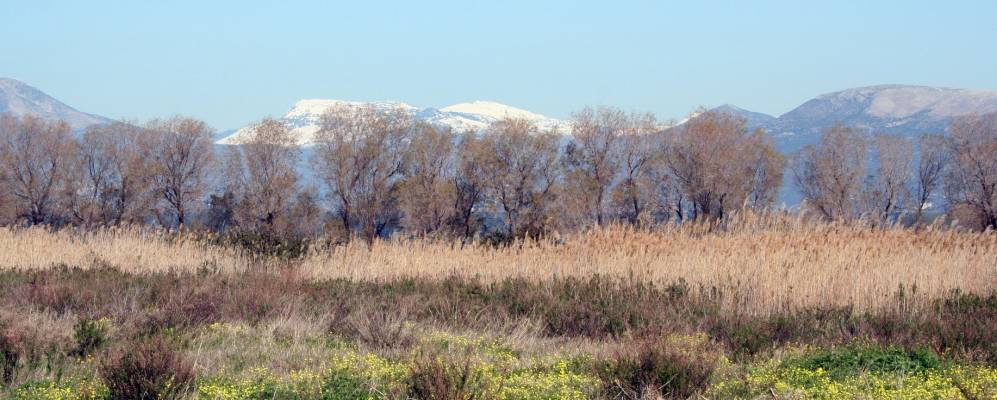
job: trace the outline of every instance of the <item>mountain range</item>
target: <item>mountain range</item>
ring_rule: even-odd
[[[773,136],[780,149],[788,153],[817,140],[822,131],[839,122],[874,132],[912,136],[928,132],[943,132],[955,116],[997,112],[997,90],[958,89],[904,85],[881,85],[849,89],[820,95],[777,117],[727,104],[714,109],[744,117],[750,128],[763,128]],[[570,123],[493,101],[474,101],[437,108],[416,106],[394,101],[365,102],[322,99],[305,99],[297,102],[281,117],[291,128],[299,143],[306,145],[314,142],[320,116],[328,107],[344,104],[370,104],[379,109],[400,109],[420,121],[462,132],[481,130],[493,122],[506,116],[525,118],[534,122],[542,129],[555,129],[564,134],[570,134]],[[39,90],[17,80],[0,77],[0,112],[18,115],[33,114],[45,118],[66,120],[76,132],[90,125],[108,123],[110,119],[76,110]],[[249,126],[219,133],[216,138],[219,144],[237,144],[249,131]]]
[[[448,127],[458,132],[479,131],[496,121],[507,116],[527,119],[534,122],[542,129],[555,129],[566,134],[568,124],[562,121],[496,102],[486,101],[477,101],[456,104],[440,108],[420,108],[405,103],[388,101],[368,102],[316,99],[306,99],[298,102],[281,118],[289,127],[299,144],[306,145],[314,143],[322,113],[331,107],[343,105],[370,105],[379,110],[400,110],[408,114],[418,121],[441,127]],[[249,125],[218,141],[219,144],[237,144],[251,132]]]
[[[997,111],[997,91],[930,87],[905,85],[881,85],[849,89],[820,95],[778,117],[746,110],[728,104],[716,109],[739,115],[746,119],[750,128],[761,128],[773,136],[783,151],[792,151],[817,140],[821,132],[838,123],[866,130],[870,132],[909,136],[915,136],[924,133],[940,133],[945,131],[954,117],[976,114],[981,115]]]
[[[997,112],[997,91],[942,88],[905,85],[882,85],[849,89],[820,95],[777,117],[728,104],[712,109],[744,117],[750,129],[762,128],[774,137],[781,150],[791,152],[807,144],[816,142],[821,132],[839,122],[871,132],[913,136],[923,133],[944,132],[954,117],[965,115]],[[365,103],[352,101],[311,99],[299,101],[281,118],[290,125],[300,144],[312,144],[321,113],[329,107],[340,104],[370,104],[380,109],[398,108],[420,121],[461,131],[478,131],[492,122],[505,116],[521,117],[534,121],[543,129],[556,129],[565,134],[570,134],[570,123],[499,103],[484,101],[462,103],[440,108],[421,108],[403,103],[386,101]],[[248,133],[248,127],[243,127],[231,135],[220,140],[221,144],[234,144]]]

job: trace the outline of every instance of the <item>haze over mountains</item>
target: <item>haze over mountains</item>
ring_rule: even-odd
[[[882,85],[849,89],[820,95],[777,117],[743,109],[733,105],[723,105],[715,109],[743,116],[751,128],[762,128],[774,136],[780,149],[789,152],[816,141],[822,131],[838,122],[876,132],[914,136],[927,132],[943,132],[955,116],[997,112],[997,90],[956,89],[903,85]],[[436,108],[415,106],[400,102],[382,101],[369,103],[380,109],[398,108],[413,116],[416,120],[461,131],[477,131],[506,116],[525,118],[535,122],[543,129],[556,129],[568,135],[570,126],[568,122],[537,113],[490,101],[475,101]],[[34,114],[45,118],[66,120],[76,132],[90,125],[111,122],[108,118],[79,111],[24,83],[12,79],[0,78],[0,113],[11,113],[17,115]],[[320,115],[328,107],[339,104],[362,104],[362,102],[324,99],[307,99],[296,102],[281,118],[289,124],[300,143],[306,145],[314,141]],[[219,135],[218,144],[236,144],[248,131],[248,126]]]

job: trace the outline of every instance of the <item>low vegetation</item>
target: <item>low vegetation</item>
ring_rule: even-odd
[[[995,288],[997,239],[991,234],[928,227],[920,230],[806,222],[786,216],[730,216],[725,224],[664,225],[652,230],[609,228],[569,236],[520,241],[508,246],[416,239],[348,243],[309,241],[290,254],[275,242],[137,230],[51,231],[35,228],[0,231],[3,268],[0,272],[0,337],[5,396],[23,399],[173,398],[177,399],[374,398],[399,399],[876,398],[992,398],[997,392],[997,298]]]

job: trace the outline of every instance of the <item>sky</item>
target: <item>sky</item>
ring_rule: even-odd
[[[86,1],[0,0],[0,76],[21,80],[82,111],[110,117],[142,120],[178,114],[201,118],[219,130],[233,129],[266,116],[282,116],[298,99],[395,100],[428,108],[475,100],[492,100],[562,119],[584,106],[613,105],[629,111],[651,111],[663,120],[678,119],[698,107],[729,104],[778,116],[818,94],[854,87],[893,83],[997,90],[997,1],[614,1],[180,1]]]

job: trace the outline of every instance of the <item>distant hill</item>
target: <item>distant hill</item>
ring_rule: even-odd
[[[769,115],[748,111],[728,104],[715,109],[736,114],[746,118],[750,127],[760,127],[773,134],[784,151],[791,151],[817,140],[821,132],[839,122],[873,132],[912,136],[930,132],[943,133],[954,117],[973,114],[981,115],[997,111],[997,91],[901,85],[881,85],[849,89],[817,96],[777,118]]]
[[[19,116],[31,114],[46,119],[66,121],[74,131],[82,130],[91,125],[108,123],[112,120],[101,116],[85,113],[77,110],[33,87],[17,80],[6,78],[0,78],[0,114],[8,113]]]

